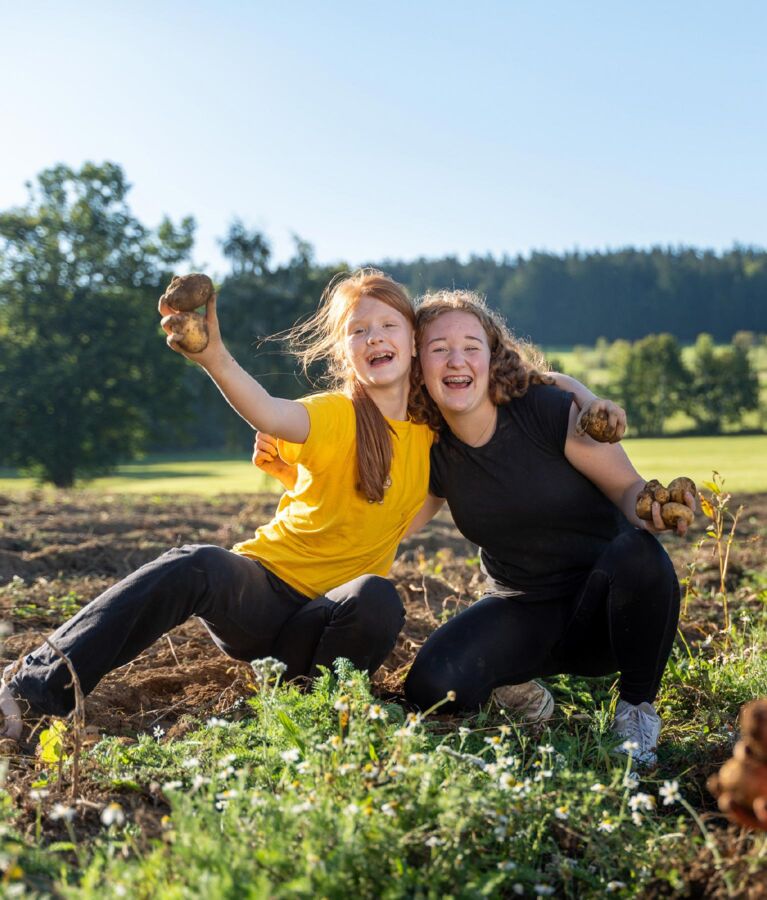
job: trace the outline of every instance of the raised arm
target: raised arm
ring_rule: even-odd
[[[592,481],[624,514],[631,523],[654,533],[670,530],[664,524],[660,516],[660,504],[653,503],[653,522],[638,519],[635,509],[637,496],[644,487],[646,481],[636,470],[622,447],[616,444],[598,443],[587,435],[576,433],[577,408],[572,404],[570,411],[565,449],[565,455],[571,465]],[[676,529],[680,535],[686,534],[687,524],[680,520]],[[685,498],[688,506],[695,511],[695,498],[688,493]]]
[[[216,295],[207,304],[205,317],[209,335],[208,346],[199,353],[188,353],[179,346],[182,336],[179,331],[180,318],[178,312],[161,300],[159,306],[159,311],[162,316],[161,325],[168,336],[166,342],[170,348],[201,366],[212,379],[233,409],[255,429],[264,431],[294,443],[304,443],[308,437],[310,424],[308,412],[303,405],[295,401],[272,397],[255,379],[242,369],[226,348],[221,337],[216,310]]]

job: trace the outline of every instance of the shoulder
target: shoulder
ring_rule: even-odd
[[[511,400],[506,407],[510,417],[534,442],[547,448],[554,449],[558,454],[563,452],[567,434],[570,411],[573,400],[573,395],[553,385],[534,384],[530,386],[523,397]]]
[[[280,454],[285,461],[292,463],[300,462],[310,468],[320,468],[330,463],[334,456],[339,457],[355,442],[356,422],[354,409],[351,399],[338,392],[323,392],[306,396],[298,400],[308,411],[310,422],[309,434],[304,444],[296,444],[280,441],[278,445]]]

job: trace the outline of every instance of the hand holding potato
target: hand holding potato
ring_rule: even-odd
[[[696,508],[696,487],[694,482],[685,476],[674,479],[666,488],[656,478],[646,483],[636,500],[636,516],[645,523],[647,530],[661,532],[671,528],[675,529],[679,535],[683,536],[692,522]]]
[[[575,432],[580,435],[585,433],[591,436],[595,441],[614,443],[620,441],[625,433],[627,423],[625,410],[620,406],[609,400],[597,397],[582,409],[575,423]]]
[[[212,338],[216,338],[220,343],[220,335],[215,308],[216,297],[212,282],[209,277],[200,273],[184,276],[175,276],[159,301],[158,310],[162,316],[161,325],[168,336],[166,342],[170,348],[200,362],[199,356],[208,346]],[[206,309],[205,317],[194,311],[204,305]]]

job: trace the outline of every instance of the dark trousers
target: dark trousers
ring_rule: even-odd
[[[190,545],[173,549],[145,565],[89,603],[51,636],[52,643],[68,657],[78,676],[84,694],[88,694],[108,672],[131,661],[158,638],[195,615],[203,621],[216,644],[231,657],[247,661],[271,655],[287,663],[286,679],[316,675],[320,666],[330,667],[341,655],[371,674],[379,667],[393,647],[404,620],[403,605],[392,583],[378,576],[365,575],[310,600],[263,567],[259,562],[216,546]],[[39,713],[65,715],[74,708],[74,692],[66,665],[48,645],[43,645],[23,659],[23,664],[10,682],[11,691],[28,702]]]
[[[407,700],[425,710],[453,690],[457,693],[456,702],[440,707],[445,711],[477,708],[487,701],[494,687],[562,673],[596,676],[620,672],[619,689],[621,698],[633,704],[654,700],[673,644],[679,616],[679,585],[671,561],[658,541],[647,532],[636,530],[618,536],[606,547],[575,597],[528,600],[505,596],[486,596],[436,630],[420,649],[405,683]]]

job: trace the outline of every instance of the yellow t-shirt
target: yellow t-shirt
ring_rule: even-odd
[[[355,489],[356,459],[356,419],[352,401],[340,393],[320,393],[300,400],[310,414],[310,432],[303,445],[279,441],[280,454],[286,462],[298,464],[298,477],[294,488],[282,495],[275,518],[256,531],[254,538],[234,545],[234,551],[260,561],[268,569],[304,595],[312,598],[363,574],[387,575],[399,543],[427,496],[429,477],[429,453],[434,436],[428,426],[386,419],[394,430],[390,488],[386,489],[383,503],[370,503]]]

